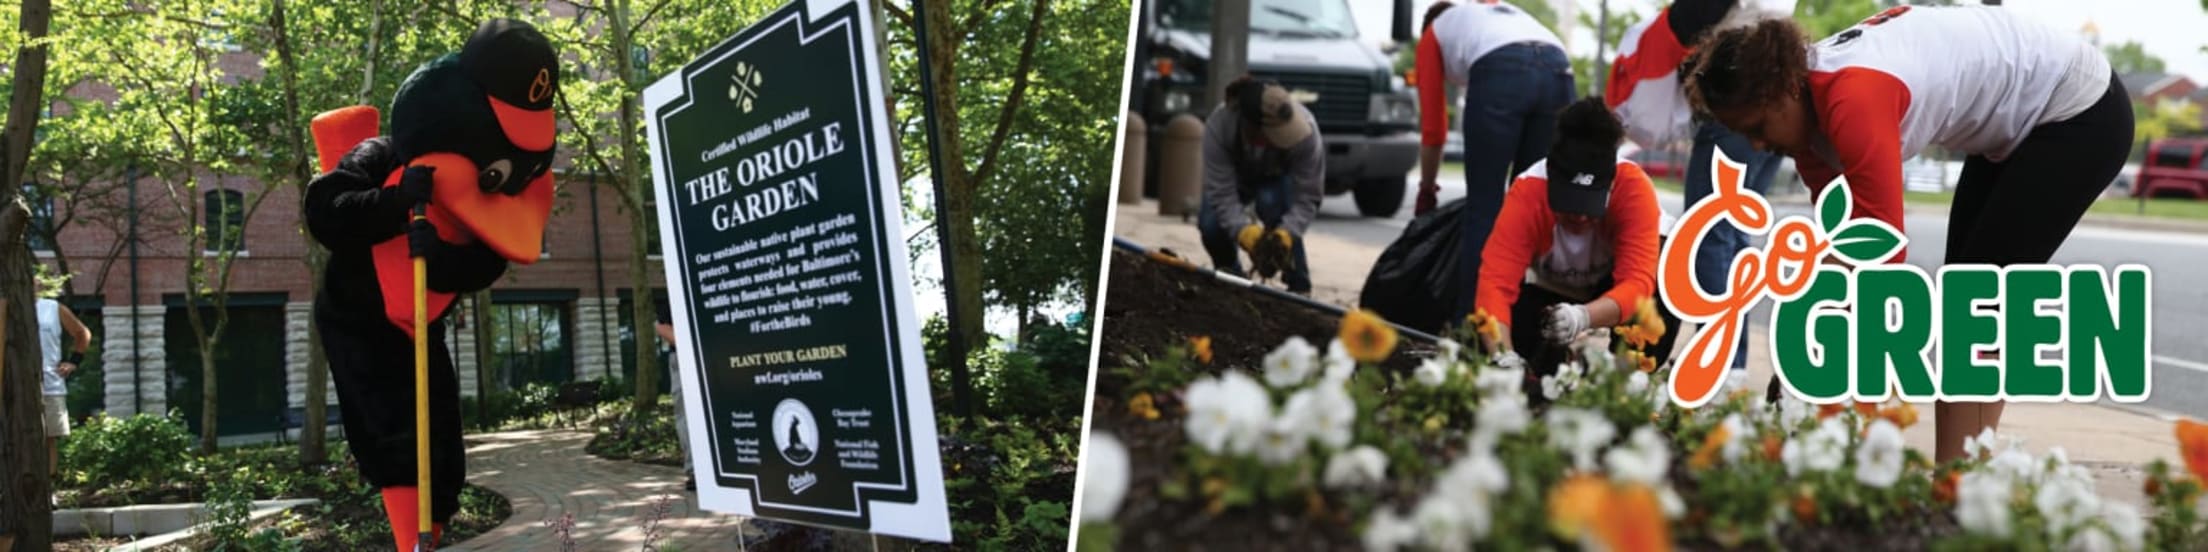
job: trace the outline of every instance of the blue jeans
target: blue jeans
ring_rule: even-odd
[[[1555,136],[1557,115],[1576,96],[1576,86],[1569,60],[1560,48],[1530,43],[1506,45],[1480,58],[1469,70],[1459,130],[1463,136],[1466,198],[1459,241],[1457,319],[1473,311],[1483,248],[1504,200],[1504,191],[1516,175],[1546,157]]]
[[[1714,150],[1721,148],[1730,159],[1746,164],[1743,187],[1760,193],[1767,193],[1780,164],[1776,155],[1755,150],[1747,138],[1714,122],[1705,122],[1696,129],[1684,185],[1684,207],[1689,207],[1714,192]],[[1722,293],[1728,285],[1728,270],[1736,254],[1749,245],[1747,235],[1730,223],[1720,222],[1709,230],[1694,261],[1695,277],[1699,286],[1705,293]],[[1733,369],[1746,369],[1748,342],[1742,339],[1733,363]]]
[[[1239,260],[1239,248],[1236,238],[1240,228],[1226,228],[1218,218],[1207,194],[1199,210],[1198,224],[1202,242],[1216,269],[1239,276],[1244,276]],[[1254,196],[1255,209],[1259,222],[1269,227],[1278,225],[1293,203],[1296,188],[1294,179],[1284,176],[1274,183],[1257,187]],[[1303,237],[1299,235],[1292,246],[1293,267],[1283,273],[1282,279],[1290,292],[1307,293],[1312,289]]]

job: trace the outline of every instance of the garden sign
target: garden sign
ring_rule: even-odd
[[[797,0],[773,12],[647,88],[643,95],[679,370],[701,506],[708,510],[946,542],[950,535],[934,418],[900,225],[902,214],[881,80],[882,62],[870,10],[854,0]]]

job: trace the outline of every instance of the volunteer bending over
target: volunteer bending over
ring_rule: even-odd
[[[1544,160],[1520,175],[1508,192],[1482,256],[1476,303],[1500,324],[1508,346],[1527,360],[1530,376],[1549,375],[1565,358],[1566,344],[1590,328],[1614,326],[1630,318],[1643,299],[1653,297],[1658,256],[1661,212],[1650,180],[1638,165],[1616,157],[1623,132],[1619,121],[1598,97],[1571,103],[1559,116],[1558,138]]]
[[[1760,148],[1792,156],[1810,189],[1819,193],[1838,177],[1846,176],[1855,212],[1904,229],[1902,161],[1933,145],[1968,156],[1951,205],[1945,244],[1945,263],[2046,263],[2095,199],[2119,172],[2132,146],[2133,120],[2127,95],[2101,51],[2069,33],[2029,21],[1997,7],[1932,8],[1903,6],[1887,10],[1814,45],[1791,20],[1768,20],[1714,34],[1688,62],[1686,88],[1695,108],[1749,137]],[[1961,457],[1964,438],[1998,425],[2002,403],[1938,403],[1936,460],[1943,462]],[[1905,250],[1889,262],[1903,261]]]

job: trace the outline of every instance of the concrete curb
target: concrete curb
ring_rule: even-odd
[[[160,504],[62,510],[54,512],[54,531],[56,536],[71,536],[87,534],[123,535],[154,534],[149,537],[109,549],[116,551],[150,550],[189,538],[211,527],[211,522],[205,522],[206,508],[204,503]],[[295,507],[318,504],[318,499],[255,500],[248,516],[248,524]]]

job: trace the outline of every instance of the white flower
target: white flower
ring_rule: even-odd
[[[2074,552],[2114,552],[2118,550],[2112,537],[2103,529],[2096,527],[2087,527],[2073,534],[2067,545],[2067,549]]]
[[[1809,432],[1786,442],[1782,451],[1782,461],[1789,475],[1798,475],[1805,472],[1838,470],[1846,459],[1846,448],[1848,437],[1847,423],[1839,417],[1828,419]]]
[[[1686,506],[1683,500],[1673,488],[1667,484],[1658,487],[1658,497],[1665,516],[1669,519],[1674,520],[1680,519],[1686,512]]]
[[[2034,463],[2029,454],[2022,450],[2012,448],[1995,455],[1984,466],[1985,471],[1997,474],[2010,481],[2033,483],[2040,481],[2042,472],[2038,465]]]
[[[1756,426],[1746,423],[1739,413],[1731,413],[1720,422],[1727,432],[1728,440],[1721,445],[1720,456],[1729,464],[1738,462],[1751,451],[1751,446],[1756,443]]]
[[[1428,358],[1414,369],[1414,379],[1419,383],[1428,387],[1434,387],[1439,386],[1446,382],[1449,375],[1449,365],[1436,358]]]
[[[2009,479],[2000,475],[1981,471],[1965,472],[1958,481],[1957,521],[1965,531],[2002,538],[2009,538],[2011,531],[2011,514],[2009,507],[2012,491],[2012,485]]]
[[[1485,448],[1492,448],[1500,437],[1523,432],[1530,422],[1530,413],[1523,399],[1519,396],[1502,396],[1489,398],[1481,402],[1475,413],[1475,424],[1471,440],[1475,451]]]
[[[1650,383],[1650,379],[1648,373],[1635,370],[1628,377],[1625,389],[1627,395],[1633,397],[1642,397],[1644,393],[1648,390]]]
[[[1524,396],[1525,371],[1521,368],[1512,369],[1500,368],[1491,368],[1480,371],[1475,377],[1474,384],[1482,398],[1507,397],[1517,398]]]
[[[1460,551],[1469,550],[1471,536],[1457,505],[1458,501],[1438,494],[1431,494],[1422,500],[1412,514],[1413,522],[1428,548],[1445,551]]]
[[[1187,389],[1184,398],[1191,412],[1183,424],[1190,440],[1209,453],[1245,453],[1250,451],[1260,430],[1272,417],[1272,405],[1266,390],[1254,380],[1239,371],[1230,370],[1219,377],[1199,379]]]
[[[1364,547],[1371,552],[1391,552],[1413,544],[1419,538],[1419,527],[1399,514],[1394,509],[1383,507],[1375,511],[1362,536]]]
[[[1387,461],[1386,455],[1368,444],[1335,454],[1328,462],[1324,470],[1323,481],[1326,487],[1331,488],[1358,487],[1376,484],[1384,480]]]
[[[1332,449],[1339,449],[1348,445],[1351,439],[1354,423],[1357,413],[1354,401],[1342,385],[1322,384],[1296,392],[1288,399],[1286,410],[1297,412],[1303,422],[1311,424],[1307,430],[1312,438]]]
[[[1546,398],[1552,401],[1557,400],[1561,397],[1563,393],[1569,390],[1569,382],[1567,382],[1564,375],[1560,374],[1543,377],[1541,383],[1543,394]]]
[[[1508,472],[1501,461],[1490,451],[1480,451],[1458,459],[1436,480],[1435,491],[1446,496],[1495,495],[1507,491],[1509,486]]]
[[[1279,346],[1264,357],[1262,371],[1265,381],[1275,388],[1285,388],[1303,383],[1312,373],[1314,367],[1313,360],[1317,353],[1316,349],[1300,336],[1291,336]]]
[[[1779,404],[1779,419],[1782,433],[1790,434],[1798,430],[1804,422],[1812,418],[1816,410],[1815,406],[1790,395],[1782,395]]]
[[[2127,503],[2116,501],[2109,501],[2102,505],[2101,518],[2121,549],[2128,550],[2138,550],[2144,548],[2144,540],[2147,527],[2137,508]]]
[[[2047,481],[2039,486],[2033,498],[2034,505],[2044,518],[2048,520],[2049,536],[2058,535],[2083,526],[2089,520],[2101,513],[2101,503],[2090,484],[2065,479]]]
[[[1309,438],[1305,432],[1307,428],[1301,417],[1286,413],[1265,424],[1259,432],[1255,452],[1258,459],[1268,465],[1283,465],[1294,461],[1303,455],[1308,447]]]
[[[1596,469],[1594,452],[1616,436],[1616,428],[1599,413],[1579,408],[1561,407],[1550,409],[1545,416],[1545,420],[1550,429],[1550,439],[1552,445],[1571,454],[1578,469],[1587,470]]]
[[[1886,488],[1892,486],[1900,477],[1903,466],[1905,444],[1899,428],[1885,419],[1879,419],[1872,422],[1864,439],[1857,449],[1855,457],[1856,464],[1855,479],[1859,482],[1875,488]]]
[[[1357,366],[1356,362],[1349,354],[1344,343],[1337,337],[1331,342],[1328,350],[1323,360],[1324,372],[1324,378],[1330,381],[1346,381],[1354,372]]]
[[[1492,363],[1495,367],[1507,370],[1522,370],[1526,367],[1524,359],[1519,355],[1513,351],[1505,351],[1494,356]]]
[[[1085,450],[1085,460],[1083,466],[1083,499],[1080,505],[1081,519],[1085,522],[1107,522],[1112,519],[1125,495],[1129,481],[1129,463],[1128,454],[1123,445],[1111,435],[1099,433],[1092,436]]]
[[[1663,484],[1670,459],[1668,447],[1663,438],[1653,426],[1641,426],[1632,433],[1626,444],[1609,449],[1604,456],[1605,467],[1613,478],[1621,481],[1634,482],[1655,486]]]
[[[1437,342],[1438,352],[1437,356],[1452,365],[1456,364],[1460,357],[1461,349],[1461,345],[1453,339],[1443,338]]]

